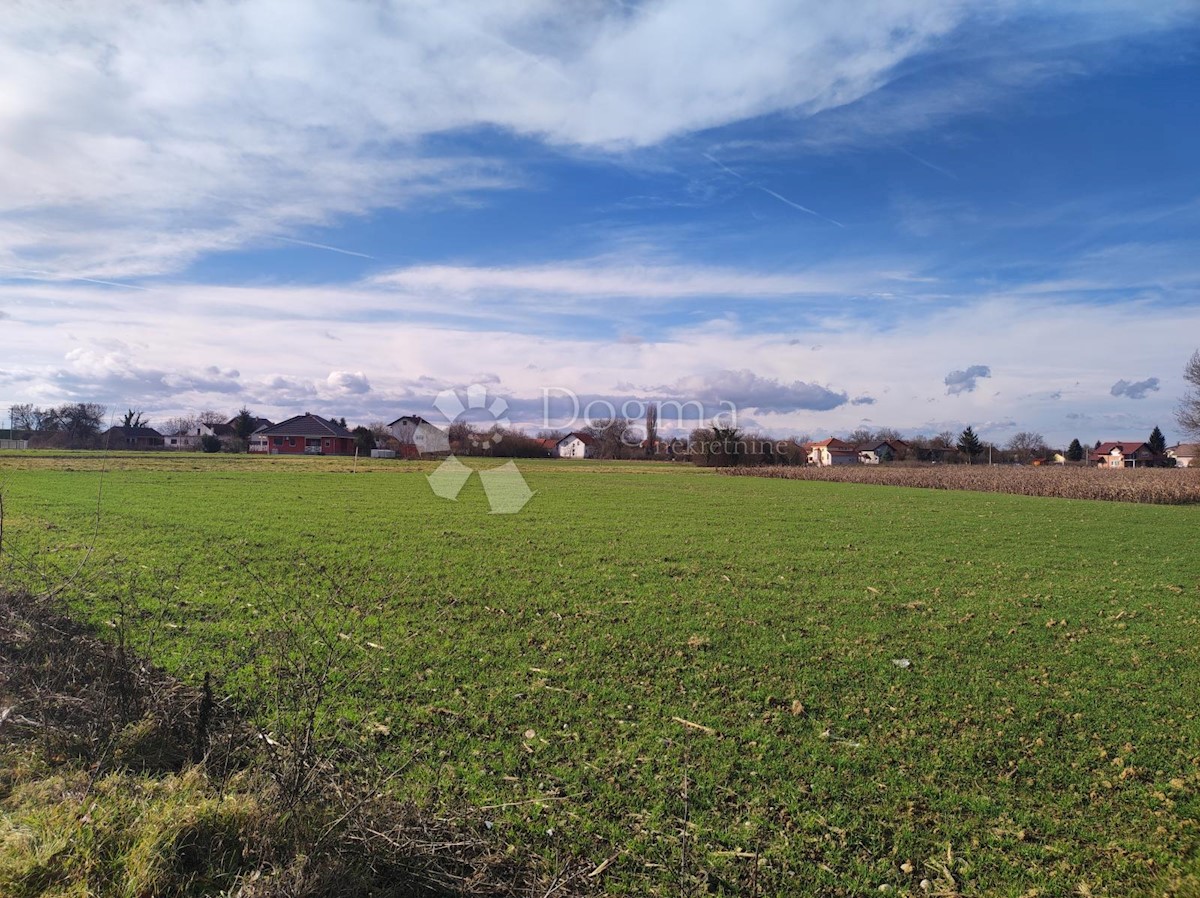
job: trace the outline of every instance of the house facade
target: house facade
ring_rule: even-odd
[[[572,432],[558,440],[555,446],[554,453],[557,457],[581,459],[595,457],[596,451],[596,442],[590,435],[578,432]]]
[[[858,461],[864,464],[878,464],[902,459],[906,456],[908,448],[907,444],[899,440],[881,440],[857,445]]]
[[[111,449],[123,449],[138,450],[159,449],[164,447],[164,438],[162,434],[152,428],[146,427],[135,427],[115,426],[101,434],[102,444]]]
[[[853,465],[859,462],[859,453],[856,447],[838,439],[833,437],[819,442],[805,444],[806,455],[808,464],[818,466]]]
[[[1141,467],[1153,465],[1161,460],[1145,442],[1126,441],[1122,442],[1104,442],[1089,455],[1089,460],[1098,467],[1109,468]]]
[[[248,444],[247,451],[253,453],[269,453],[269,441],[264,432],[271,426],[274,426],[268,421],[257,427],[248,440]]]
[[[402,416],[388,425],[389,431],[403,447],[411,446],[421,455],[429,454],[450,453],[449,437],[447,432],[418,416]]]
[[[1200,444],[1179,444],[1167,448],[1166,453],[1168,458],[1173,458],[1176,462],[1176,467],[1200,467]]]
[[[356,449],[355,435],[340,425],[316,415],[305,413],[264,429],[257,434],[266,442],[268,454],[293,454],[354,456]]]
[[[165,448],[186,451],[200,451],[204,436],[212,436],[218,438],[223,446],[228,446],[238,438],[234,418],[228,422],[209,424],[198,422],[189,429],[165,436],[164,441]],[[255,429],[261,429],[271,425],[269,420],[261,418],[254,418]]]

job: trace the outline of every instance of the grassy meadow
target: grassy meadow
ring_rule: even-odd
[[[208,672],[252,714],[268,722],[278,696],[263,654],[264,638],[287,621],[335,633],[352,670],[338,671],[321,724],[353,755],[385,764],[396,794],[444,814],[474,813],[517,853],[608,863],[595,879],[611,894],[859,895],[872,893],[1023,896],[1196,894],[1200,863],[1200,528],[1199,509],[746,477],[660,464],[521,462],[535,498],[517,515],[491,515],[478,477],[452,502],[434,497],[425,480],[432,464],[319,458],[0,453],[4,514],[0,574],[7,582],[60,592],[78,614],[101,624],[130,619],[132,639],[156,661],[192,683]]]

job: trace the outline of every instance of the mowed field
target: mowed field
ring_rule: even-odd
[[[124,610],[135,642],[179,676],[197,683],[207,671],[252,714],[270,722],[275,691],[262,651],[284,615],[292,633],[306,621],[352,649],[321,724],[357,753],[397,772],[389,787],[438,813],[474,815],[521,855],[611,863],[595,879],[612,894],[862,895],[866,893],[1029,896],[1197,893],[1181,882],[1200,869],[1200,509],[739,477],[664,465],[522,462],[535,497],[519,515],[490,515],[477,477],[454,503],[434,497],[424,477],[433,465],[312,458],[45,456],[0,453],[5,580],[47,590],[61,584],[74,609],[103,625]]]

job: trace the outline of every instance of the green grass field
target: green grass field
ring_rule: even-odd
[[[0,453],[4,509],[4,578],[45,590],[63,582],[77,611],[102,624],[133,603],[141,609],[135,636],[157,661],[192,682],[210,669],[246,708],[268,720],[273,692],[254,653],[284,612],[306,611],[342,635],[370,676],[344,683],[325,723],[345,742],[397,769],[396,792],[448,813],[473,806],[518,852],[612,861],[601,879],[611,894],[673,894],[692,886],[726,893],[860,895],[888,886],[896,894],[1040,896],[1159,894],[1200,873],[1200,517],[1197,509],[722,476],[664,465],[528,462],[520,465],[536,495],[519,515],[490,515],[477,477],[455,503],[432,495],[423,464],[306,458],[42,456]]]

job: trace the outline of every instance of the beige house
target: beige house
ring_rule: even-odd
[[[859,452],[855,446],[832,437],[823,441],[805,444],[808,464],[818,466],[851,465],[859,463]]]
[[[1176,461],[1176,467],[1200,467],[1200,444],[1179,444],[1166,449],[1167,458],[1174,458]]]

